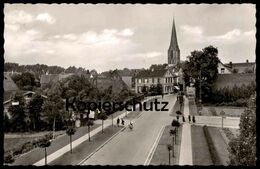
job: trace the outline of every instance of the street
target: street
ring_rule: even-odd
[[[170,117],[168,112],[144,111],[142,115],[134,122],[134,129],[131,131],[128,127],[118,135],[106,145],[81,165],[144,165],[145,162],[149,155],[150,150],[152,149],[157,137],[160,130],[164,125],[171,124],[172,119]],[[176,101],[176,95],[165,95],[163,101],[167,100],[169,103],[168,107],[169,111]],[[157,100],[161,102],[161,98]]]

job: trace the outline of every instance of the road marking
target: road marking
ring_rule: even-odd
[[[94,155],[96,153],[109,142],[115,137],[121,133],[123,131],[129,126],[129,124],[125,126],[112,136],[106,141],[96,149],[90,154],[80,162],[79,161],[78,165],[81,165]],[[142,111],[139,116],[133,119],[132,118],[132,123],[135,123],[143,113],[143,111]],[[131,121],[130,119],[129,121]]]
[[[152,148],[151,148],[147,158],[144,164],[145,165],[149,165],[153,156],[154,153],[158,145],[160,139],[164,130],[165,126],[165,125],[161,127],[163,128],[161,128],[159,133],[153,145],[152,144]]]

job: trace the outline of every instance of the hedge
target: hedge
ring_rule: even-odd
[[[203,129],[204,133],[208,146],[209,151],[211,156],[212,161],[214,165],[222,165],[220,158],[218,154],[214,145],[213,139],[212,138],[210,134],[207,126],[203,126]]]

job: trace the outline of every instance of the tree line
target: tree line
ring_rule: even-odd
[[[88,78],[81,76],[74,75],[54,84],[49,88],[40,93],[36,93],[27,104],[21,92],[17,92],[11,101],[15,102],[19,102],[19,105],[10,105],[8,111],[11,117],[10,120],[6,114],[5,117],[5,128],[4,126],[5,132],[15,132],[36,131],[59,130],[66,129],[71,120],[72,112],[65,110],[65,98],[75,98],[84,102],[102,102],[106,101],[111,102],[113,101],[118,102],[128,100],[136,95],[130,91],[125,87],[118,93],[114,93],[111,86],[104,90],[100,90],[94,85],[90,82]],[[79,112],[74,112],[82,121],[85,112]],[[109,111],[110,112],[103,112],[108,115],[114,113]],[[48,98],[43,98],[40,94],[46,95]]]
[[[212,91],[212,93],[211,98],[207,101],[210,103],[219,104],[223,104],[227,103],[232,104],[235,106],[246,106],[247,102],[247,99],[255,92],[256,88],[256,84],[255,82],[251,82],[251,83],[247,85],[243,84],[240,86],[235,85],[232,87],[224,87],[220,89],[216,89]]]
[[[89,73],[89,70],[84,69],[86,68],[71,66],[67,68],[64,68],[60,66],[50,66],[43,64],[25,65],[20,65],[16,63],[6,62],[4,65],[4,71],[7,72],[18,72],[22,73],[29,72],[33,72],[37,78],[40,78],[40,75],[47,73],[52,74],[59,74],[64,72],[65,73],[75,73],[82,72]]]

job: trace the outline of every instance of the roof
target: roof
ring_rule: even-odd
[[[32,91],[28,91],[24,93],[23,92],[23,96],[31,94],[35,94],[36,93]],[[3,105],[4,103],[4,105],[9,103],[13,100],[11,99],[7,99],[9,100],[4,101]],[[46,99],[47,97],[48,96],[42,95],[41,96]]]
[[[241,63],[232,63],[232,68],[237,67],[235,68],[240,67],[251,67],[255,65],[257,63],[253,62],[245,62]],[[224,65],[231,67],[230,64],[231,63],[228,63]]]
[[[45,84],[58,82],[58,81],[68,77],[72,75],[73,75],[73,73],[70,73],[66,74],[55,74],[41,75],[40,82],[41,84]]]
[[[112,79],[108,77],[102,77],[98,76],[97,79],[97,88],[101,90],[104,90],[110,87],[111,85],[112,87],[113,92],[118,93],[122,90],[124,86],[128,87],[127,86],[123,80],[121,79]]]
[[[151,71],[153,70],[141,70],[136,76],[136,78],[152,77],[160,77],[164,76],[168,69],[156,69],[158,70],[154,69],[156,70]]]
[[[36,93],[32,91],[28,91],[23,94],[24,96],[27,95],[31,94],[35,94]],[[44,95],[40,95],[44,98],[46,98],[48,97]]]
[[[19,89],[15,83],[9,75],[9,74],[4,73],[4,89],[5,93],[7,91],[15,91],[19,90]]]
[[[223,64],[220,60],[220,64],[222,64],[225,68],[231,72],[232,72],[232,70],[230,66],[225,64]]]

